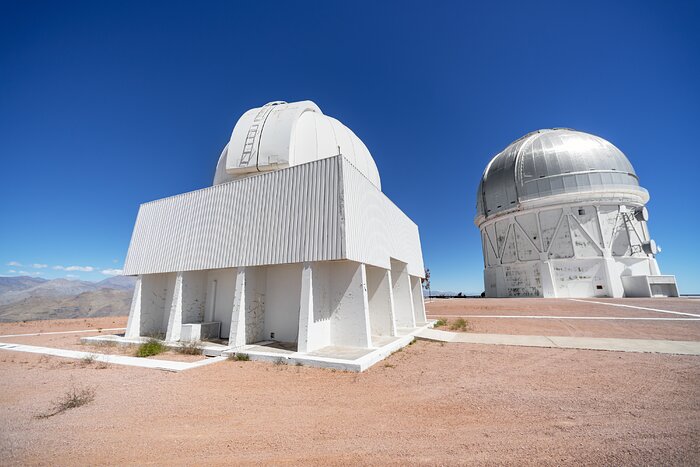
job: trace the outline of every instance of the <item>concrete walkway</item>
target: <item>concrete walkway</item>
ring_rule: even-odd
[[[89,359],[100,362],[122,365],[164,370],[177,372],[199,367],[225,360],[226,357],[207,358],[196,362],[182,362],[152,359],[115,355],[102,354],[70,350],[9,343],[0,343],[0,350],[41,354],[74,359]]]
[[[596,350],[631,352],[646,352],[685,355],[700,355],[700,342],[692,341],[683,341],[636,339],[602,338],[551,336],[538,336],[494,334],[460,333],[431,329],[424,329],[415,336],[421,339],[445,342],[457,342],[479,344],[509,345],[518,346]]]

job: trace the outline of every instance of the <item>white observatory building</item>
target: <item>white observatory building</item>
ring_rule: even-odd
[[[138,276],[125,338],[131,340],[160,334],[169,343],[203,340],[227,341],[228,349],[251,351],[265,345],[276,345],[277,356],[301,356],[366,355],[377,349],[395,350],[411,341],[411,334],[427,324],[421,287],[424,270],[418,227],[382,193],[380,176],[372,156],[361,140],[341,122],[324,114],[312,101],[274,102],[247,111],[239,119],[219,159],[211,187],[146,203],[139,209],[123,273]]]
[[[545,129],[530,133],[515,141],[494,157],[484,171],[477,193],[477,211],[475,222],[481,232],[484,263],[484,283],[486,297],[601,297],[678,296],[675,276],[661,275],[655,257],[659,250],[649,234],[647,204],[649,193],[639,185],[638,177],[626,156],[611,143],[597,136],[569,129]]]

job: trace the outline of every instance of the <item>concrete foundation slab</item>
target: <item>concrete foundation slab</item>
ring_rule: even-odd
[[[225,357],[212,358],[190,363],[124,356],[103,354],[35,346],[20,344],[0,343],[0,350],[31,353],[74,359],[84,359],[89,358],[93,360],[106,363],[156,369],[176,372],[191,369],[225,360]]]
[[[518,346],[579,349],[588,350],[598,350],[632,352],[642,352],[687,355],[700,355],[700,342],[690,341],[657,340],[643,339],[597,338],[558,336],[539,336],[492,334],[459,333],[430,329],[423,329],[415,336],[421,339],[445,342],[455,342],[479,344],[509,345]]]

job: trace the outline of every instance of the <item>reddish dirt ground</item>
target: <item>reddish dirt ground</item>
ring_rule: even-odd
[[[646,310],[562,299],[526,299],[434,299],[426,304],[426,311],[429,318],[434,319],[446,318],[450,321],[457,317],[464,317],[469,322],[469,332],[486,333],[561,336],[683,340],[700,341],[700,321],[690,321],[682,319],[693,317]],[[689,313],[700,315],[700,299],[677,298],[673,299],[598,299],[594,301],[636,306]],[[663,321],[543,319],[509,318],[492,318],[474,317],[473,315],[593,317],[664,318]]]
[[[117,331],[101,331],[107,329],[121,327],[126,325],[126,318],[119,317],[115,318],[108,318],[81,319],[73,320],[30,321],[21,323],[0,323],[0,341],[7,343],[17,343],[36,346],[74,350],[93,353],[133,356],[136,351],[136,346],[120,346],[114,345],[81,343],[81,337],[120,333]],[[171,350],[148,358],[175,361],[191,362],[205,359],[203,355],[187,355]],[[63,332],[75,330],[87,330],[92,328],[95,332],[85,332],[69,334],[22,335],[14,337],[1,337],[6,335],[21,334],[29,334],[45,332]]]
[[[96,330],[112,328],[122,328],[126,327],[128,317],[124,316],[120,317],[108,317],[76,319],[27,321],[10,323],[0,323],[0,335],[37,333],[44,332],[55,332],[94,329]]]
[[[656,465],[700,463],[700,358],[688,356],[497,346],[419,341],[360,374],[266,363],[226,361],[179,373],[85,362],[0,350],[0,465],[152,464],[159,465],[243,464],[462,464],[547,465],[560,464]],[[53,402],[73,387],[95,389],[95,401],[44,420],[36,417],[49,411]],[[27,334],[40,327],[45,331],[111,327],[99,320],[23,323]],[[0,334],[8,334],[8,325],[0,325]]]
[[[0,454],[4,464],[156,464],[160,465],[306,463],[319,465],[356,463],[407,464],[697,464],[700,458],[700,358],[656,355],[419,342],[361,374],[250,362],[225,362],[181,373],[113,366],[102,368],[34,355],[4,352],[0,356]],[[73,385],[96,389],[94,402],[47,419],[36,419]]]

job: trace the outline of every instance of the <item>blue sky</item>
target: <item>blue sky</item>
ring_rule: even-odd
[[[384,192],[419,225],[426,264],[432,271],[433,289],[475,292],[483,290],[479,233],[473,222],[477,181],[490,158],[525,132],[546,127],[570,127],[600,135],[617,145],[632,160],[643,186],[650,190],[650,230],[664,251],[658,257],[662,272],[676,274],[682,293],[700,292],[699,217],[696,212],[699,162],[696,141],[700,127],[700,4],[696,2],[422,2],[77,2],[2,1],[0,9],[0,276],[25,272],[49,278],[72,276],[95,281],[122,267],[139,203],[211,185],[217,159],[238,117],[248,109],[273,100],[313,100],[327,113],[343,121],[367,144],[379,167]]]

